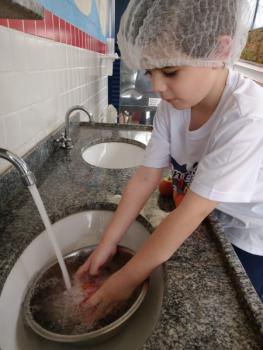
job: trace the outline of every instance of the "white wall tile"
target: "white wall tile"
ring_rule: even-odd
[[[42,85],[43,83],[40,78],[41,78],[41,76],[39,72],[36,72],[32,71],[27,73],[28,89],[28,93],[30,104],[34,104],[43,101],[43,89]]]
[[[1,172],[4,172],[10,165],[11,164],[7,161],[3,159],[0,159],[0,166]]]
[[[40,56],[38,52],[39,44],[38,46],[39,40],[37,37],[27,34],[25,34],[25,46],[27,54],[28,68],[29,71],[32,71],[39,70],[41,62],[39,62],[39,58]]]
[[[0,75],[0,115],[8,114],[10,111],[10,105],[12,105],[12,99],[13,101],[12,92],[12,83],[10,77],[14,73],[6,72],[1,72]]]
[[[6,142],[6,138],[7,132],[6,133],[4,122],[2,118],[0,118],[0,147],[2,148],[6,148],[7,146]]]
[[[87,109],[94,114],[95,119],[98,119],[98,114],[107,106],[107,77],[101,76],[100,61],[101,55],[93,52],[58,43],[26,34],[0,26],[0,46],[1,50],[0,61],[0,147],[6,148],[22,156],[51,132],[64,122],[66,112],[73,104],[84,104]],[[9,166],[8,162],[0,160],[0,174]],[[82,115],[83,120],[87,119]]]
[[[1,43],[0,48],[1,46],[0,63],[0,71],[9,71],[12,69],[13,59],[12,51],[10,43],[10,31],[9,29],[2,26],[0,26],[0,33]]]
[[[37,51],[36,58],[38,62],[37,66],[37,70],[46,70],[49,64],[48,59],[48,52],[47,47],[48,49],[47,40],[42,38],[38,38],[38,39],[36,42],[36,49]]]
[[[28,82],[28,76],[26,72],[3,72],[0,76],[0,115],[8,114],[12,112],[15,112],[24,107],[28,104],[28,91],[29,87]]]
[[[8,130],[8,134],[6,136],[6,148],[7,148],[14,151],[18,149],[23,143],[22,130],[21,126],[21,122],[19,113],[13,113],[5,116],[3,119],[5,130]]]
[[[28,65],[28,53],[26,49],[25,51],[25,44],[26,46],[25,39],[25,34],[19,31],[13,30],[14,31],[10,31],[10,46],[12,51],[11,52],[13,59],[13,70],[16,71],[25,71],[29,68]]]
[[[66,69],[64,69],[59,72],[60,78],[59,76],[60,89],[59,89],[61,93],[63,93],[67,91],[68,90],[67,77],[67,73]]]
[[[48,85],[50,90],[49,97],[50,98],[58,96],[61,92],[60,90],[59,71],[55,70],[51,70],[46,72],[48,77]]]
[[[54,130],[54,126],[56,125],[58,120],[57,109],[57,99],[55,98],[51,99],[49,99],[43,102],[41,106],[42,106],[41,111],[43,115],[44,124],[44,128],[47,130]]]
[[[21,111],[20,112],[21,123],[21,127],[23,139],[25,143],[29,141],[37,134],[43,129],[44,125],[43,117],[41,109],[41,104],[35,104],[30,107]]]

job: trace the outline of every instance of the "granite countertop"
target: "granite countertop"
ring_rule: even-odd
[[[263,349],[263,307],[231,246],[227,241],[220,226],[211,214],[169,260],[165,265],[166,277],[165,292],[161,315],[153,333],[144,345],[143,350],[182,349]],[[122,190],[136,169],[102,169],[86,164],[81,157],[82,147],[107,139],[118,140],[120,128],[146,130],[148,128],[113,125],[91,125],[83,123],[75,132],[75,146],[70,152],[53,146],[56,132],[29,154],[27,160],[35,174],[39,191],[52,223],[68,215],[90,208],[110,208],[118,203]],[[1,219],[0,226],[0,290],[2,290],[4,283],[16,260],[28,245],[44,228],[29,192],[15,176],[12,180],[13,171],[9,171],[0,180],[1,199],[0,204]],[[140,214],[150,223],[149,227],[156,227],[172,208],[171,203],[165,203],[160,199],[157,191],[155,191]]]

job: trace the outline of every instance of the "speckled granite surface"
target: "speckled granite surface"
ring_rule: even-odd
[[[212,216],[199,227],[166,264],[166,285],[161,317],[152,335],[144,345],[143,350],[182,349],[263,349],[263,307],[250,283],[231,246],[226,240],[216,219]],[[59,148],[53,152],[52,145],[55,134],[47,141],[50,146],[49,158],[43,150],[38,154],[45,154],[41,167],[30,164],[38,183],[38,188],[52,223],[68,215],[89,208],[105,208],[114,209],[119,200],[123,187],[136,169],[102,169],[85,164],[81,157],[80,149],[101,139],[118,138],[118,131],[124,127],[102,125],[99,127],[82,125],[76,135],[75,147],[69,152]],[[0,291],[16,260],[29,243],[44,229],[29,193],[19,181],[7,181],[0,178],[0,182],[13,183],[16,187],[13,192],[11,187],[0,200],[1,219],[0,226]],[[167,210],[172,209],[168,202],[163,204],[155,191],[140,214],[155,227],[167,214]],[[158,205],[165,209],[161,210]]]

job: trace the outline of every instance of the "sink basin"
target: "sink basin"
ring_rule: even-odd
[[[152,132],[150,131],[132,130],[121,130],[120,129],[119,134],[121,137],[130,139],[135,140],[142,143],[146,145],[148,145],[149,142],[151,137]]]
[[[1,332],[0,343],[1,350],[65,350],[65,345],[60,343],[52,342],[40,337],[24,325],[21,315],[21,305],[28,285],[33,276],[45,265],[49,262],[54,260],[54,254],[47,236],[46,232],[44,231],[32,241],[32,242],[24,251],[13,267],[4,285],[0,299],[0,328]],[[151,333],[158,320],[161,308],[164,284],[163,279],[163,269],[159,266],[150,277],[149,290],[144,302],[120,333],[100,344],[93,345],[89,346],[89,350],[114,350],[118,349],[133,350],[140,349]],[[90,210],[69,216],[57,222],[53,225],[54,233],[63,253],[78,249],[85,246],[98,243],[106,226],[113,216],[113,212],[105,210]],[[149,231],[140,222],[135,221],[130,227],[120,244],[136,251],[141,247],[149,235]],[[79,346],[67,344],[67,350],[79,350]]]
[[[135,144],[131,144],[126,142],[115,142],[110,141],[110,142],[97,143],[97,144],[90,146],[83,150],[82,155],[83,159],[88,163],[95,166],[104,168],[113,169],[119,169],[135,167],[141,165],[144,155],[144,145]]]

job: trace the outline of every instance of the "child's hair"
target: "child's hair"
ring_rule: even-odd
[[[252,17],[254,7],[253,0],[131,0],[122,18],[118,38],[118,42],[122,57],[129,67],[135,69],[146,69],[185,65],[200,66],[222,66],[222,63],[232,64],[238,59],[245,44]]]

